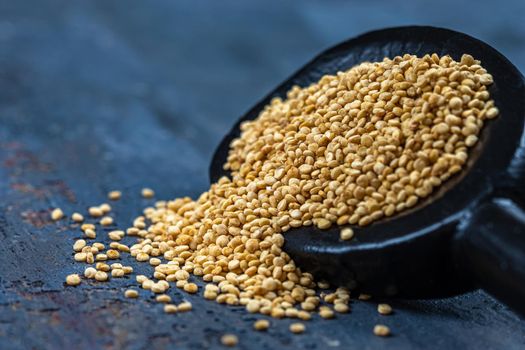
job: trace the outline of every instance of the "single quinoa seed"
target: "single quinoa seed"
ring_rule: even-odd
[[[176,313],[178,310],[177,306],[173,304],[168,304],[164,305],[164,312],[167,313]]]
[[[103,212],[99,207],[90,207],[88,210],[90,216],[95,217],[99,217],[103,216],[104,213]]]
[[[149,188],[143,188],[141,191],[142,197],[149,199],[149,198],[153,198],[155,194],[153,190]]]
[[[57,221],[63,218],[64,217],[64,213],[63,213],[62,209],[58,208],[55,208],[51,213],[51,218],[53,221]]]
[[[192,310],[192,304],[189,302],[182,302],[177,306],[178,310],[178,311],[182,312],[186,312]]]
[[[132,289],[128,289],[124,292],[124,296],[127,298],[138,298],[139,294],[137,290]]]
[[[95,268],[91,267],[87,267],[84,271],[84,277],[90,279],[94,278],[97,271]]]
[[[100,205],[99,208],[102,212],[104,214],[110,213],[109,212],[113,209],[112,208],[108,203],[104,203]]]
[[[253,327],[255,330],[260,331],[265,331],[270,327],[270,323],[268,320],[264,319],[260,319],[256,321],[255,320]]]
[[[66,284],[69,286],[76,286],[80,284],[81,283],[81,279],[79,275],[77,274],[71,274],[66,277]]]
[[[385,337],[390,335],[390,328],[384,325],[379,324],[373,327],[373,333],[377,336]]]
[[[236,335],[232,334],[226,334],[221,337],[221,343],[225,346],[232,347],[237,345],[238,343],[238,338]]]
[[[156,298],[156,301],[162,303],[170,303],[171,301],[171,297],[169,295],[163,294],[162,295],[158,295]]]
[[[303,323],[292,323],[291,325],[290,323],[289,329],[291,332],[297,334],[302,333],[305,331],[305,327]]]
[[[103,217],[100,221],[100,224],[103,226],[109,226],[113,224],[113,218],[108,216]]]
[[[349,240],[353,238],[354,234],[353,230],[351,228],[347,227],[342,229],[341,228],[340,235],[340,239],[343,240]]]
[[[379,313],[382,315],[388,315],[392,313],[392,307],[388,304],[379,304],[377,308],[378,313]]]
[[[71,217],[74,222],[79,223],[83,222],[84,220],[84,216],[81,214],[76,212],[74,213],[73,213]]]
[[[122,194],[121,191],[115,190],[108,192],[108,199],[115,201],[120,199]]]

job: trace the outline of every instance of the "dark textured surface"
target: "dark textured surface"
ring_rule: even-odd
[[[212,152],[222,135],[247,108],[319,51],[337,42],[373,28],[412,23],[434,24],[463,30],[488,42],[505,53],[522,71],[525,66],[525,38],[521,22],[525,12],[525,3],[515,0],[502,7],[479,2],[474,16],[466,10],[469,2],[455,1],[432,4],[408,1],[400,3],[376,1],[359,4],[343,2],[307,2],[299,8],[291,2],[251,5],[230,1],[183,2],[161,1],[89,1],[0,2],[0,267],[0,349],[50,348],[104,349],[135,348],[201,348],[218,346],[218,338],[224,331],[240,334],[240,348],[372,349],[386,347],[398,349],[425,348],[519,349],[525,346],[525,323],[484,293],[477,292],[450,299],[427,301],[392,301],[397,313],[380,318],[373,303],[354,302],[351,313],[331,321],[310,321],[305,335],[293,336],[286,330],[289,320],[272,321],[275,325],[267,334],[250,331],[254,317],[235,307],[226,307],[171,290],[174,299],[188,298],[195,304],[193,313],[166,316],[145,292],[137,302],[122,299],[122,289],[135,282],[118,278],[109,283],[84,283],[76,288],[63,288],[64,275],[80,271],[81,266],[72,262],[71,245],[81,235],[65,221],[57,224],[48,222],[49,208],[60,206],[68,213],[105,201],[106,191],[116,188],[124,190],[123,200],[114,205],[116,224],[124,227],[148,202],[139,198],[140,187],[151,185],[162,199],[185,195],[195,196],[207,186],[207,168]],[[377,321],[391,325],[395,336],[381,340],[370,333]],[[139,272],[149,270],[147,266],[133,264]]]

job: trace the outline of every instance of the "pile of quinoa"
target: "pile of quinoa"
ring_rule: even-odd
[[[150,262],[152,275],[136,275],[137,285],[155,294],[167,313],[190,311],[191,303],[174,304],[166,293],[173,285],[189,293],[200,292],[195,277],[205,281],[204,298],[231,305],[242,305],[252,313],[309,320],[314,312],[327,319],[349,311],[350,291],[343,287],[321,292],[330,286],[323,282],[316,282],[310,273],[302,271],[282,248],[287,230],[312,225],[323,231],[337,224],[341,229],[341,239],[350,240],[353,235],[351,225],[364,226],[412,207],[463,168],[486,120],[497,117],[498,111],[486,88],[493,82],[492,76],[471,55],[463,55],[458,63],[449,56],[429,55],[418,57],[409,54],[373,63],[365,62],[346,71],[324,76],[316,83],[306,87],[292,87],[285,99],[275,98],[266,106],[255,120],[241,123],[241,136],[232,142],[224,169],[230,171],[232,177],[222,177],[196,200],[187,197],[156,202],[155,206],[146,208],[128,229],[98,233],[96,224],[81,224],[85,237],[75,243],[75,261],[91,264],[83,273],[85,278],[103,281],[133,273],[133,269],[117,262],[122,254],[129,254],[139,262]],[[101,226],[112,225],[110,205],[89,208],[88,215],[99,218]],[[79,285],[81,276],[73,274],[66,278],[67,285]],[[110,239],[109,249],[102,243],[90,243],[102,234]],[[377,335],[390,335],[388,327],[379,324],[374,331]],[[269,328],[267,320],[259,320],[253,327],[259,331]],[[125,236],[136,237],[136,242],[130,246],[120,243]],[[384,315],[392,313],[390,305],[381,304],[378,311]],[[295,333],[305,332],[304,325],[295,324],[289,329]],[[110,200],[120,200],[121,192],[113,190],[109,195]],[[57,208],[51,215],[56,221],[65,215]],[[129,289],[124,294],[130,298],[138,297],[137,290]],[[152,189],[143,189],[143,197],[154,197]],[[75,213],[72,218],[78,223],[85,221],[81,214]],[[224,337],[225,343],[236,344],[236,337]]]

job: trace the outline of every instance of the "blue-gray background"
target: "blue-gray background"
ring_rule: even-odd
[[[105,200],[106,191],[116,188],[124,190],[124,200],[114,205],[117,224],[122,227],[147,204],[138,195],[141,186],[152,186],[162,199],[199,194],[208,185],[207,166],[215,145],[238,117],[274,87],[319,52],[343,40],[372,29],[411,24],[435,25],[460,30],[490,43],[525,72],[525,1],[422,1],[235,1],[231,0],[181,1],[170,0],[30,1],[0,0],[0,285],[0,348],[168,348],[197,348],[218,346],[218,337],[227,330],[241,335],[241,348],[399,348],[524,348],[525,326],[515,315],[481,291],[441,301],[391,301],[398,312],[385,320],[374,311],[375,303],[355,303],[352,313],[334,321],[310,322],[305,336],[291,336],[286,329],[289,321],[280,321],[266,334],[251,332],[253,317],[241,311],[190,297],[196,309],[190,314],[167,318],[145,292],[136,303],[122,299],[122,289],[134,284],[128,279],[115,280],[108,284],[83,283],[79,288],[63,288],[64,275],[80,270],[70,259],[71,244],[78,236],[66,223],[50,224],[48,210],[59,205],[69,214]],[[395,332],[392,339],[379,339],[370,333],[376,322],[387,322]],[[171,291],[176,300],[186,297],[181,292]]]

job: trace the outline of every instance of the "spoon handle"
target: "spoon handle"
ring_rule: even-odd
[[[455,253],[458,268],[471,278],[473,282],[493,295],[522,316],[525,316],[525,212],[514,200],[507,198],[495,198],[480,205],[469,219],[461,232],[457,237]]]

